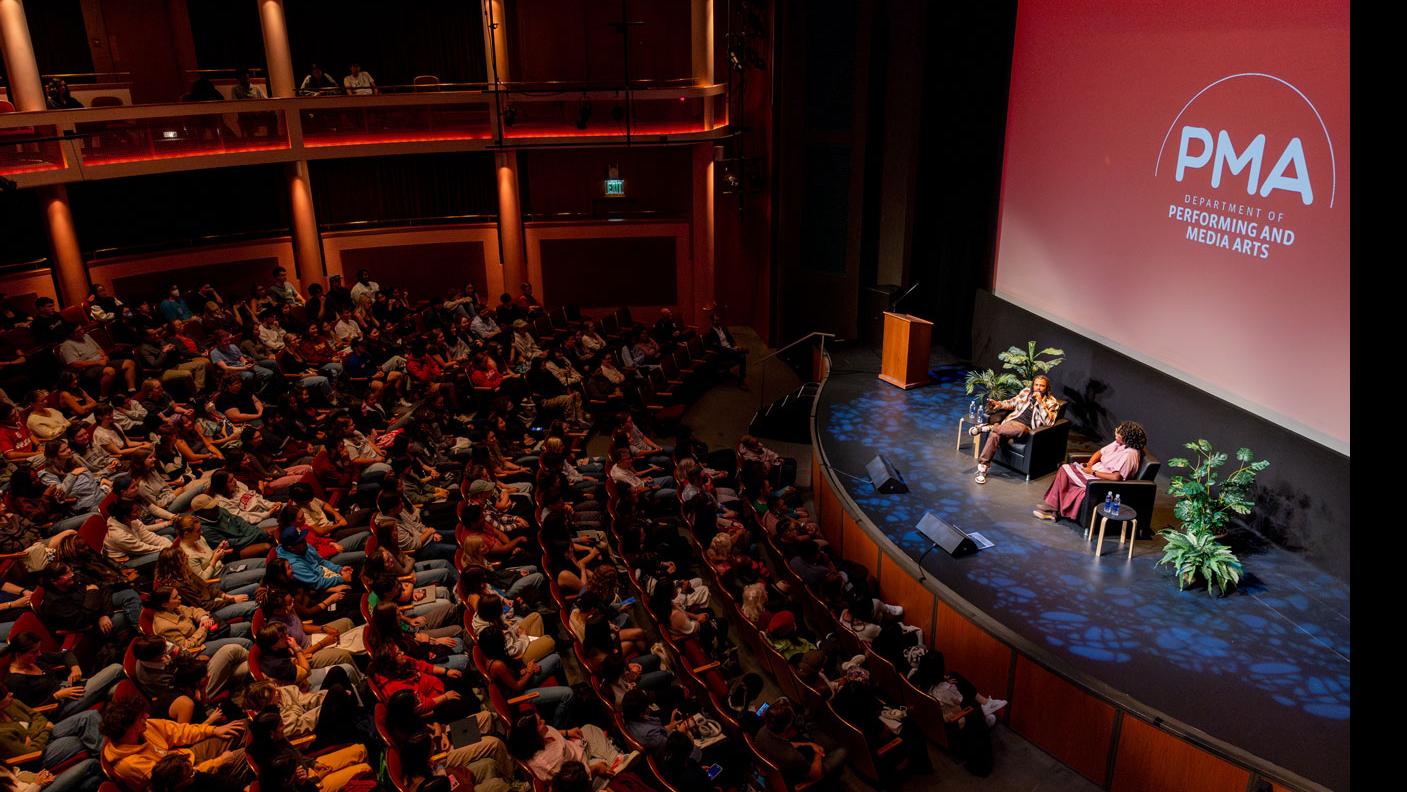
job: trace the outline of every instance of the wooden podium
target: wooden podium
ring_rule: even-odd
[[[884,331],[882,351],[882,367],[879,379],[906,390],[929,382],[928,367],[932,323],[912,315],[886,312],[884,314]]]

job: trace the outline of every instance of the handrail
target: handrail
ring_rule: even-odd
[[[836,334],[817,331],[813,331],[774,351],[770,354],[760,359],[755,365],[759,365],[776,356],[790,348],[804,341],[813,337],[819,336],[823,338],[835,338]]]
[[[836,334],[817,331],[813,331],[775,350],[768,355],[758,360],[753,367],[761,372],[759,387],[759,412],[765,408],[767,392],[766,387],[766,379],[767,371],[764,364],[791,348],[803,342],[816,337],[821,337],[821,353],[825,355],[825,338],[835,338]]]

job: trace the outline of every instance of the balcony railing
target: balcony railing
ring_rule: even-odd
[[[259,161],[276,161],[386,153],[473,150],[571,145],[622,145],[706,139],[727,134],[727,85],[632,84],[630,89],[563,83],[490,85],[477,84],[390,86],[377,95],[303,96],[285,99],[114,106],[56,111],[0,113],[0,175],[24,186]]]

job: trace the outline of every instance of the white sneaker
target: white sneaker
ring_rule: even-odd
[[[968,433],[971,437],[976,437],[988,430],[988,425],[980,424],[969,428]]]
[[[979,465],[975,481],[978,484],[985,484],[987,479],[986,474],[988,470],[989,466],[985,465]]]
[[[1004,707],[1009,703],[1005,700],[993,698],[989,698],[987,702],[981,706],[984,714],[990,716]]]

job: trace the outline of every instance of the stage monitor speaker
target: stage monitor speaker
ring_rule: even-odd
[[[978,548],[975,542],[960,529],[948,523],[930,512],[926,512],[924,516],[916,526],[916,530],[922,535],[954,557],[960,557],[977,552]]]
[[[884,494],[907,493],[909,490],[898,470],[884,455],[880,453],[866,465],[867,471],[877,491]]]

